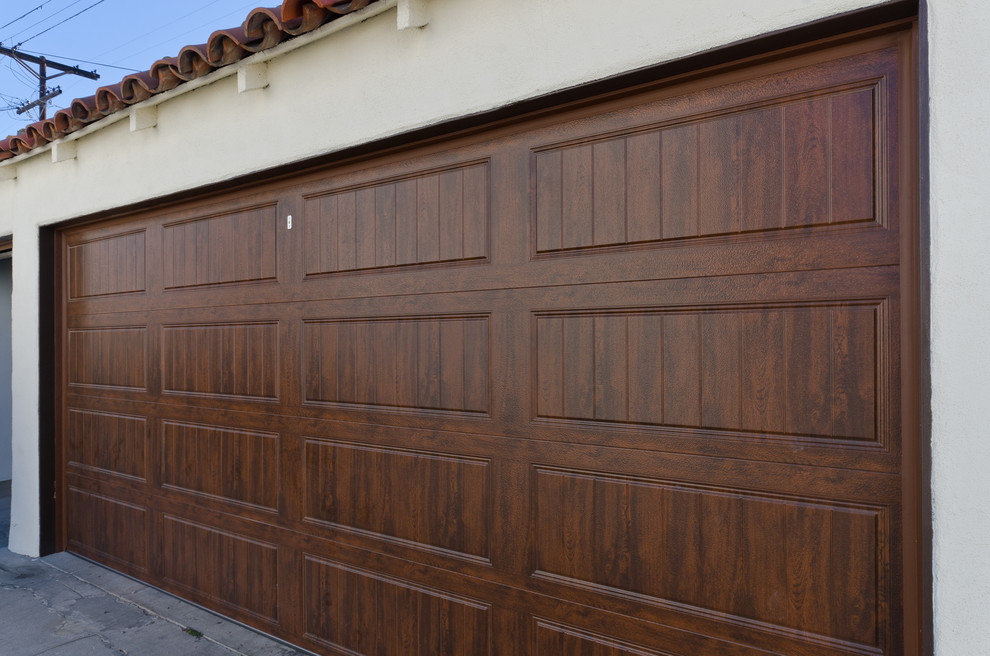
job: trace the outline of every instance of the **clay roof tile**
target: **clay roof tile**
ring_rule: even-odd
[[[214,31],[206,44],[184,46],[176,57],[164,57],[154,62],[148,70],[128,75],[116,84],[100,87],[93,96],[74,99],[68,108],[60,110],[50,119],[32,124],[16,135],[0,140],[0,161],[22,154],[68,134],[113,113],[237,61],[252,53],[273,47],[284,40],[312,31],[341,15],[362,9],[376,0],[286,0],[278,7],[252,9],[240,27]]]

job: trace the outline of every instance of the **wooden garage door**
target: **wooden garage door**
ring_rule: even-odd
[[[886,32],[620,95],[473,133],[62,231],[63,535],[68,548],[318,652],[346,654],[824,655],[917,653],[918,494],[915,227],[910,30]]]

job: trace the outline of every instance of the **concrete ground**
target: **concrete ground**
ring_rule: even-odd
[[[289,656],[307,654],[165,593],[68,553],[58,553],[38,560],[13,554],[6,548],[10,515],[9,483],[0,483],[0,656],[223,656]]]

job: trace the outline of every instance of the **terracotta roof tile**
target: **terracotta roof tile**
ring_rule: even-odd
[[[28,152],[129,106],[207,74],[218,68],[232,64],[249,55],[272,47],[287,39],[312,31],[344,14],[363,8],[377,0],[284,0],[280,7],[253,9],[239,27],[214,31],[205,44],[184,46],[176,57],[165,57],[155,62],[148,70],[126,76],[118,83],[100,87],[93,96],[73,100],[68,108],[57,111],[52,118],[31,124],[17,134],[0,140],[0,161]]]

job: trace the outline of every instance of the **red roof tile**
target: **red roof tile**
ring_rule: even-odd
[[[376,0],[284,0],[281,7],[253,9],[239,27],[214,31],[205,44],[185,46],[176,57],[166,57],[155,62],[149,70],[129,75],[116,84],[100,87],[93,96],[73,100],[68,108],[57,111],[52,118],[32,124],[16,135],[0,140],[0,161],[28,152],[122,109],[209,73],[218,68],[232,64],[249,55],[272,47],[287,39],[312,31],[344,14],[363,8]]]

